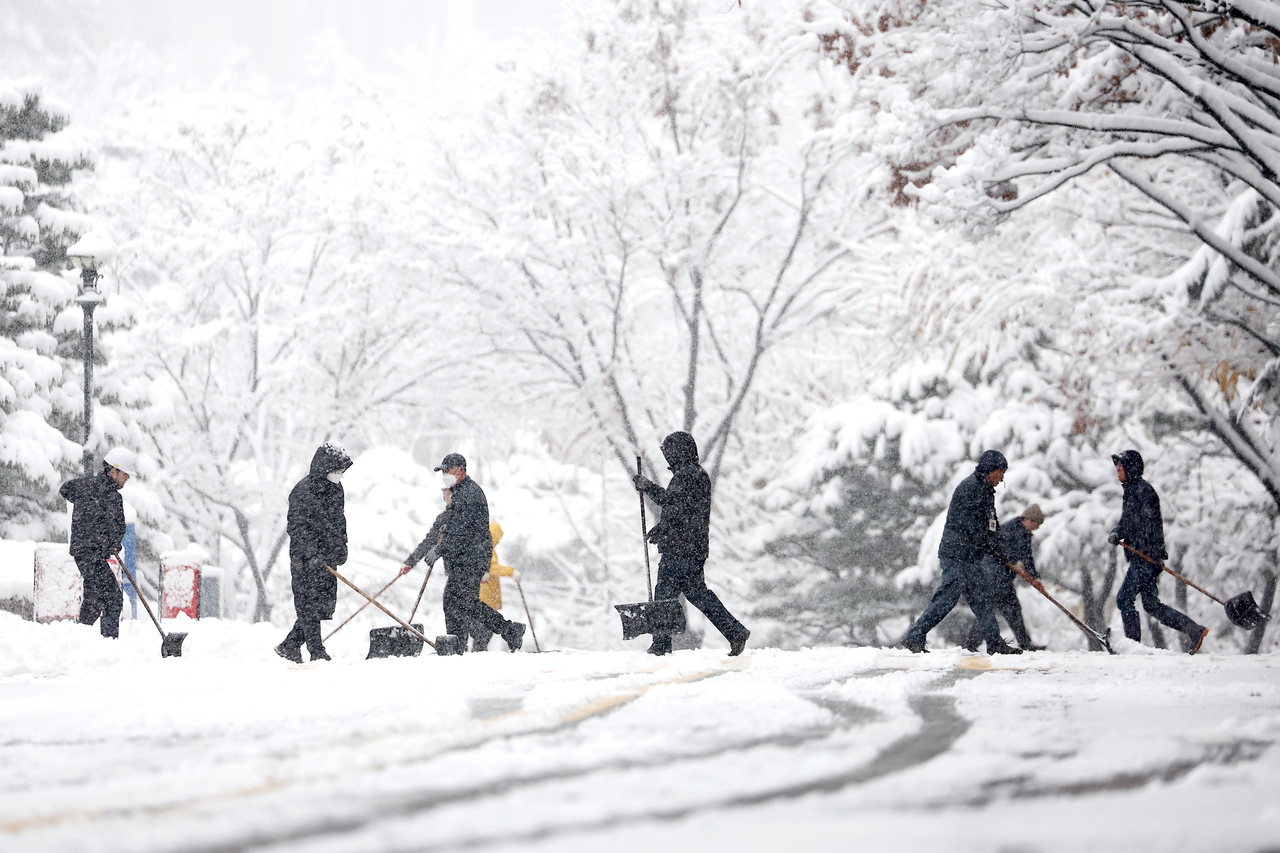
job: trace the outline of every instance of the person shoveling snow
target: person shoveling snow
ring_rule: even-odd
[[[331,659],[324,648],[320,625],[321,621],[333,618],[337,597],[337,580],[326,566],[343,566],[349,553],[345,510],[345,494],[340,480],[353,461],[345,450],[334,442],[325,442],[314,454],[308,474],[295,485],[289,496],[287,530],[290,540],[289,546],[291,581],[297,619],[288,635],[275,649],[277,654],[295,663],[302,663],[301,648],[305,642],[312,661]]]

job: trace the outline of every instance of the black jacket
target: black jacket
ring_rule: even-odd
[[[1138,451],[1130,450],[1119,455],[1116,460],[1125,470],[1121,519],[1114,531],[1120,539],[1135,549],[1158,561],[1167,560],[1159,498],[1154,489],[1143,477],[1144,467],[1143,461]],[[1128,552],[1129,558],[1149,566],[1152,564]]]
[[[451,507],[446,507],[446,509],[438,515],[428,533],[404,562],[404,565],[412,567],[422,560],[429,550],[438,544],[447,525]]]
[[[126,527],[119,487],[104,471],[98,474],[69,480],[60,486],[59,494],[74,505],[70,539],[70,555],[78,559],[104,560],[121,550]]]
[[[341,483],[332,483],[326,478],[329,473],[350,467],[351,459],[343,449],[327,442],[315,452],[308,475],[298,482],[290,493],[287,522],[292,586],[296,611],[300,618],[330,619],[334,613],[337,595],[337,579],[325,568],[326,564],[335,568],[344,564],[348,557],[344,491]]]
[[[1029,576],[1036,579],[1040,577],[1035,567],[1032,542],[1033,534],[1024,526],[1022,517],[1020,516],[1003,523],[999,529],[1000,551],[1007,562],[1012,563],[1022,562]],[[1002,581],[1012,582],[1017,575],[1007,568],[1004,561],[997,560],[993,555],[987,554],[983,559],[983,564],[989,575]]]
[[[648,534],[649,540],[656,544],[660,553],[706,560],[709,553],[709,527],[711,500],[711,486],[709,476],[699,463],[696,446],[692,437],[679,431],[668,436],[662,444],[662,450],[673,476],[666,489],[648,480],[642,480],[639,487],[662,508],[660,521]]]
[[[473,479],[468,476],[451,488],[451,502],[438,553],[445,559],[447,567],[451,572],[456,570],[487,571],[490,565],[492,549],[492,539],[489,529],[490,520],[487,499],[483,490]]]
[[[988,451],[983,454],[973,474],[963,480],[954,491],[948,510],[938,553],[940,559],[949,559],[967,563],[979,563],[986,553],[1000,558],[998,527],[994,501],[994,487],[986,480],[991,471],[1007,468],[1002,455],[995,451]]]

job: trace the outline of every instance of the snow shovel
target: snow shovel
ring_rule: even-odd
[[[1228,619],[1237,626],[1245,630],[1252,630],[1263,624],[1271,618],[1269,614],[1262,613],[1250,591],[1245,592],[1224,601],[1170,568],[1125,543],[1121,542],[1124,548],[1162,569],[1184,583],[1202,593],[1224,607]]]
[[[383,605],[372,598],[366,593],[326,563],[326,569],[332,573],[335,577],[351,588],[368,601],[398,623],[413,636],[430,646],[435,650],[436,644],[427,639],[421,631],[393,614]]]
[[[1103,646],[1111,656],[1117,654],[1109,645],[1110,627],[1099,633],[1078,618],[1046,591],[1040,588],[1025,570],[1020,569],[1015,565],[1006,561],[1005,564],[1009,569],[1017,574],[1061,610],[1079,628],[1088,636]]]
[[[399,626],[370,629],[370,647],[366,659],[406,656],[420,656],[423,646],[423,642]],[[421,633],[424,629],[423,624],[411,622],[417,610],[434,567],[433,564],[428,570],[416,602],[407,621]],[[436,647],[439,654],[439,638]]]
[[[162,657],[180,657],[182,653],[182,645],[188,633],[183,632],[166,634],[161,627],[159,622],[142,594],[141,590],[129,568],[121,560],[120,567],[129,579],[135,590],[138,598],[143,604],[149,616],[155,625],[162,638]]]
[[[640,508],[649,598],[648,602],[614,605],[621,618],[624,641],[645,634],[671,635],[685,632],[686,626],[684,610],[678,598],[654,601],[648,546],[648,534],[644,496],[640,493]],[[637,474],[642,476],[642,457],[637,454]]]

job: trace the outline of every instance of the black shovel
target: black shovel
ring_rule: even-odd
[[[120,566],[136,591],[138,599],[142,602],[148,614],[162,637],[162,657],[180,657],[182,653],[182,645],[188,633],[183,632],[166,634],[163,630],[141,591],[133,575],[125,564],[120,561]]]
[[[682,633],[686,630],[685,613],[679,599],[659,600],[655,601],[653,597],[652,580],[648,548],[648,532],[643,492],[639,495],[649,600],[641,603],[614,605],[621,618],[624,641],[646,634],[671,635]],[[637,473],[642,476],[642,458],[637,455]]]
[[[1180,574],[1122,541],[1123,547],[1169,573],[1184,583],[1207,596],[1224,607],[1228,619],[1237,626],[1245,630],[1253,630],[1270,619],[1270,615],[1262,613],[1250,591],[1239,594],[1226,601],[1219,598]]]
[[[411,656],[420,656],[424,642],[400,626],[391,626],[382,628],[371,629],[369,637],[370,645],[366,659]],[[424,624],[411,622],[421,601],[428,581],[434,568],[434,564],[429,568],[412,611],[407,620],[420,634],[424,631]],[[440,638],[436,638],[436,654],[445,654],[441,649]]]

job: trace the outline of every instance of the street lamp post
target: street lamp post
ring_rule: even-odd
[[[114,249],[109,240],[91,232],[67,249],[67,257],[75,267],[81,270],[82,289],[76,300],[82,307],[84,320],[82,345],[84,386],[83,445],[83,464],[86,475],[93,475],[95,466],[95,458],[91,446],[92,421],[93,371],[93,315],[95,308],[106,299],[97,289],[98,269],[114,255]]]

